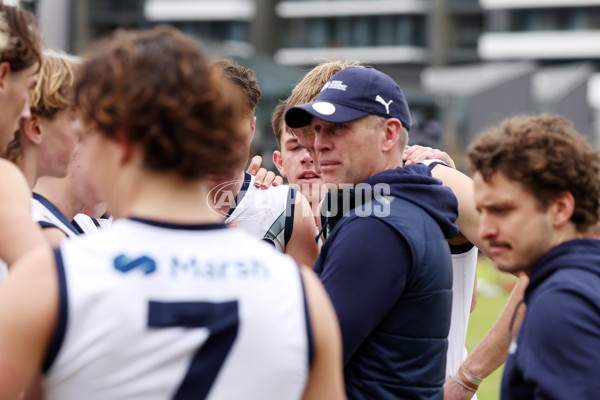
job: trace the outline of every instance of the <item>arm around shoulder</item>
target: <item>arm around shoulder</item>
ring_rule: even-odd
[[[302,266],[301,272],[304,284],[308,309],[314,342],[314,358],[303,397],[304,400],[315,399],[345,399],[345,393],[343,377],[341,335],[335,312],[325,290],[317,277],[309,268]]]
[[[473,183],[472,179],[458,170],[439,164],[431,170],[432,176],[442,181],[443,184],[451,189],[457,198],[458,202],[459,214],[458,218],[456,222],[459,227],[460,231],[466,238],[483,252],[489,254],[487,244],[481,240],[478,234],[479,216],[475,205]]]

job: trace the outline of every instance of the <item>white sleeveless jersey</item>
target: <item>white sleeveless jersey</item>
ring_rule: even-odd
[[[59,229],[67,235],[67,237],[72,238],[79,236],[79,233],[72,224],[57,207],[44,197],[37,193],[33,193],[32,204],[32,217],[35,222],[39,223],[42,228],[49,227],[54,227]]]
[[[286,185],[261,189],[254,186],[255,177],[246,173],[243,187],[235,200],[235,205],[230,210],[225,220],[225,224],[236,224],[244,230],[254,236],[262,239],[274,245],[277,250],[284,253],[286,245],[290,238],[293,229],[294,211],[295,190]]]
[[[115,221],[111,229],[74,241],[65,241],[56,252],[60,291],[60,314],[55,335],[44,364],[46,397],[50,399],[118,400],[187,399],[300,399],[306,384],[312,349],[312,340],[299,268],[291,258],[280,254],[241,230],[228,228],[224,225],[182,226],[132,219]]]
[[[79,213],[75,215],[72,224],[80,234],[89,234],[93,233],[98,232],[102,229],[102,227],[97,219],[91,217],[83,213]]]
[[[453,296],[450,329],[448,339],[448,347],[446,373],[446,378],[449,379],[457,370],[467,356],[467,351],[465,347],[465,343],[469,321],[473,290],[476,271],[478,248],[473,246],[468,251],[456,253],[456,249],[463,246],[454,246],[452,255],[453,275]]]

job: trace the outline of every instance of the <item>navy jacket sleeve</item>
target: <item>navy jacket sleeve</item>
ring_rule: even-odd
[[[600,392],[600,379],[598,379],[598,360],[600,360],[600,324],[597,307],[574,288],[562,288],[558,290],[549,290],[539,293],[527,311],[527,329],[523,332],[528,338],[519,339],[519,343],[527,343],[527,347],[518,349],[518,364],[525,379],[532,382],[534,390],[532,399],[597,399]]]
[[[331,246],[320,277],[331,299],[340,323],[343,342],[344,366],[348,362],[364,340],[378,324],[401,295],[407,280],[408,269],[412,262],[409,246],[399,233],[385,223],[376,218],[357,218],[346,225],[338,234]]]

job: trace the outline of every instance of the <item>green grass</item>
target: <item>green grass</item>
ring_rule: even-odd
[[[512,286],[516,280],[513,276],[497,271],[493,264],[485,257],[480,257],[477,269],[478,281],[478,294],[476,307],[470,317],[469,325],[467,333],[466,346],[469,352],[476,346],[485,335],[497,318],[508,298]],[[483,381],[478,392],[478,400],[495,400],[499,398],[499,391],[501,378],[503,369],[501,367]]]

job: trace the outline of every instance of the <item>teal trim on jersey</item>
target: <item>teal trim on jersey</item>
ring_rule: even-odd
[[[277,218],[270,227],[267,231],[263,237],[263,238],[267,238],[272,240],[274,241],[285,228],[285,209]]]

